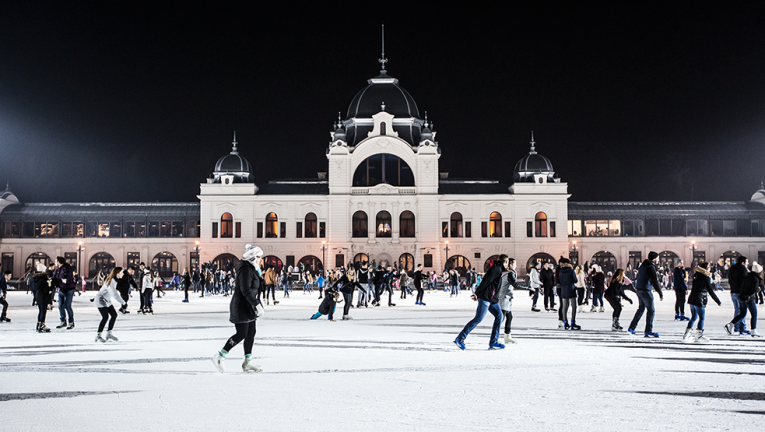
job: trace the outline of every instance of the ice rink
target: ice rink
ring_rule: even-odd
[[[442,292],[426,292],[424,306],[414,306],[414,297],[395,301],[399,306],[351,310],[352,321],[339,321],[342,312],[338,304],[337,322],[307,320],[318,307],[317,294],[305,295],[296,290],[288,300],[277,294],[280,305],[266,307],[266,315],[260,320],[253,354],[265,371],[255,374],[241,373],[242,347],[237,345],[227,358],[227,374],[219,374],[209,359],[235,331],[228,321],[228,297],[192,297],[189,304],[181,303],[182,293],[175,292],[155,301],[153,316],[136,315],[137,298],[131,299],[130,315],[120,315],[114,331],[119,343],[93,343],[100,315],[89,299],[93,292],[74,298],[76,328],[38,335],[34,330],[37,310],[24,292],[8,292],[11,323],[0,323],[0,431],[125,431],[350,431],[595,430],[600,431],[655,430],[756,430],[765,425],[765,340],[727,335],[721,326],[733,317],[729,294],[722,294],[722,308],[713,303],[707,309],[707,345],[681,343],[685,323],[673,321],[674,293],[667,293],[663,302],[657,302],[656,341],[610,331],[610,312],[579,314],[580,332],[557,330],[557,313],[530,313],[530,301],[525,292],[516,292],[513,327],[518,343],[500,351],[487,351],[490,316],[467,338],[467,350],[461,351],[451,342],[476,309],[466,292],[454,299]],[[620,323],[626,328],[636,308],[627,304]],[[48,313],[47,325],[53,329],[58,323],[58,309]]]

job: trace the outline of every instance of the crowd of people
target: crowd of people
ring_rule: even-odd
[[[217,368],[223,372],[223,361],[230,350],[244,340],[246,359],[242,367],[245,372],[258,371],[259,367],[250,362],[256,320],[263,312],[263,303],[277,305],[276,292],[281,290],[285,299],[295,289],[300,289],[306,296],[318,291],[319,310],[309,318],[314,320],[324,316],[334,323],[337,304],[343,304],[342,320],[352,320],[350,309],[382,306],[395,307],[394,292],[398,290],[400,301],[415,296],[414,305],[425,306],[425,291],[438,289],[439,281],[452,298],[469,289],[471,299],[477,302],[476,313],[453,342],[461,349],[465,349],[464,340],[489,312],[494,318],[489,344],[489,349],[499,349],[516,342],[511,333],[513,297],[516,290],[528,290],[532,312],[541,312],[537,305],[541,293],[546,312],[557,312],[559,329],[582,330],[576,321],[577,313],[604,313],[604,299],[612,309],[612,331],[621,331],[622,300],[633,303],[628,291],[636,296],[638,307],[626,331],[637,335],[640,322],[645,314],[644,338],[659,338],[653,327],[655,313],[654,292],[662,302],[666,291],[675,291],[674,320],[688,322],[682,340],[686,342],[709,342],[704,334],[705,310],[710,298],[719,306],[723,303],[716,293],[721,284],[718,276],[724,272],[727,276],[734,316],[724,327],[726,333],[762,337],[757,330],[757,304],[762,302],[764,273],[760,264],[740,255],[728,267],[702,262],[687,269],[681,260],[672,268],[659,261],[659,255],[654,251],[637,267],[605,272],[600,264],[577,265],[562,256],[557,263],[531,262],[527,282],[519,280],[514,259],[502,254],[482,275],[473,269],[449,269],[440,274],[423,271],[421,263],[410,272],[397,266],[361,261],[328,272],[307,270],[304,265],[279,268],[263,262],[260,248],[249,245],[242,259],[234,266],[222,269],[210,263],[192,271],[187,268],[179,275],[175,274],[169,285],[172,289],[184,291],[184,302],[188,302],[188,291],[205,295],[231,295],[230,320],[236,326],[236,333],[212,359]],[[161,298],[167,285],[158,272],[141,263],[138,267],[117,268],[97,274],[98,293],[92,299],[102,318],[97,328],[96,342],[118,341],[112,331],[119,313],[129,314],[128,304],[134,292],[138,294],[140,314],[153,314],[154,295]],[[60,323],[56,329],[75,329],[72,299],[86,284],[63,257],[58,257],[50,266],[40,263],[22,279],[33,296],[33,304],[38,306],[37,333],[49,333],[45,318],[54,302],[58,303]],[[11,272],[7,270],[0,281],[0,322],[9,322],[6,294]],[[504,321],[504,344],[500,342],[500,330]],[[686,305],[690,310],[690,318],[685,315]],[[750,317],[750,329],[746,324],[747,313]]]

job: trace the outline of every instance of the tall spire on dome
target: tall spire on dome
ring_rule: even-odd
[[[385,65],[388,61],[389,60],[385,58],[384,39],[384,22],[382,25],[382,49],[381,58],[377,61],[380,63],[382,67],[380,71],[381,75],[385,75],[387,74],[386,70]]]
[[[531,139],[530,143],[531,145],[529,154],[537,154],[536,150],[535,149],[535,142],[533,133],[533,129],[531,132]]]
[[[236,131],[234,131],[233,139],[232,144],[232,149],[231,154],[238,154],[237,144],[238,144],[236,137]]]

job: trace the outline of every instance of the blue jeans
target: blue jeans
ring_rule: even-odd
[[[731,297],[734,308],[734,315],[737,316],[741,314],[742,310],[746,310],[746,304],[740,301],[738,293],[731,293]],[[734,322],[734,330],[739,333],[746,330],[746,325],[744,320],[740,320],[739,322]]]
[[[601,293],[597,294],[598,293],[593,293],[593,307],[597,306],[599,301],[599,304],[602,308],[603,306],[603,295],[605,294]]]
[[[751,322],[750,320],[752,330],[756,329],[757,317],[757,305],[755,300],[747,302],[740,302],[741,309],[740,313],[736,316],[733,321],[735,326],[739,323],[745,327],[745,320],[746,314],[748,309],[751,315]]]
[[[451,285],[451,290],[450,295],[457,295],[458,293],[458,285]]]
[[[74,317],[72,307],[72,302],[74,294],[74,289],[69,291],[59,291],[58,306],[60,314],[60,319],[61,323],[66,322],[66,313],[68,313],[69,319],[69,324],[74,323]]]
[[[457,338],[460,341],[464,341],[466,338],[484,318],[488,310],[494,317],[494,320],[490,340],[490,345],[498,343],[499,331],[502,319],[502,312],[500,306],[496,303],[491,303],[481,299],[477,299],[478,304],[475,317],[465,325],[463,329],[459,334]]]
[[[637,290],[636,292],[638,297],[639,303],[638,309],[635,314],[629,328],[635,330],[639,321],[642,317],[643,313],[647,310],[645,333],[653,333],[653,321],[655,313],[654,300],[652,291],[642,290]]]
[[[703,331],[704,327],[705,315],[705,308],[693,305],[690,305],[691,313],[692,315],[687,327],[690,330],[693,326],[693,325],[697,318],[699,319],[697,330]]]

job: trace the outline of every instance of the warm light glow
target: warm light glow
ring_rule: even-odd
[[[445,244],[448,245],[449,243],[448,239],[446,242],[445,240]]]
[[[326,243],[326,241],[322,241],[322,245],[325,245]]]
[[[81,241],[78,242],[79,246],[82,246],[83,242]]]
[[[577,242],[575,241],[573,241],[573,243],[575,246]]]
[[[695,240],[692,240],[692,244],[695,244]]]
[[[199,245],[199,241],[197,241],[195,242],[197,246]]]

